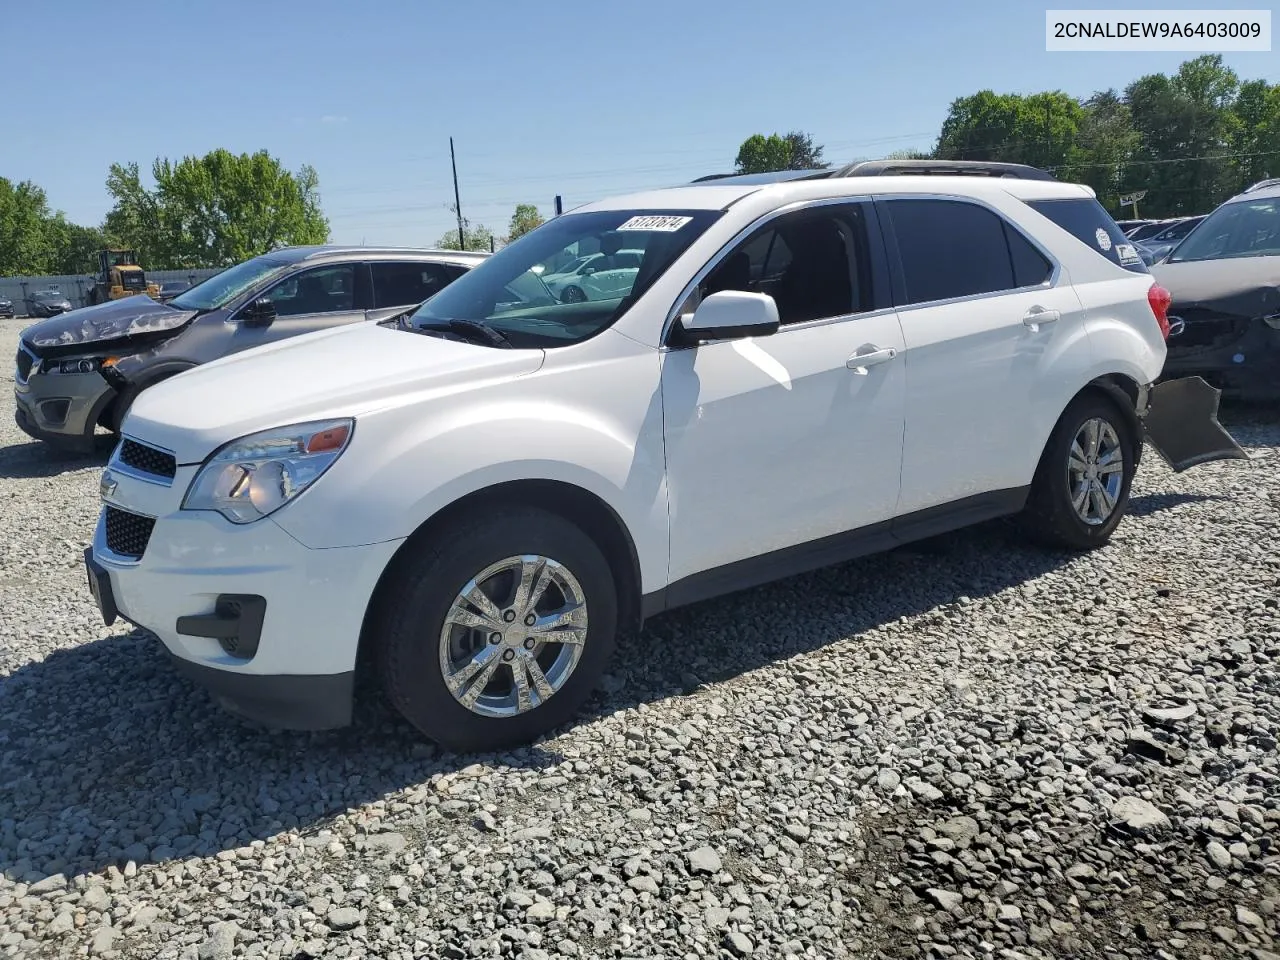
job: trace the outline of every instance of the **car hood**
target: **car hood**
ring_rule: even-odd
[[[1171,312],[1194,309],[1228,317],[1255,318],[1280,314],[1280,257],[1249,257],[1157,264],[1150,268],[1153,278],[1172,293]]]
[[[172,377],[140,393],[122,426],[126,434],[172,451],[181,464],[198,463],[224,443],[252,433],[283,425],[342,417],[359,417],[383,409],[534,373],[546,357],[543,350],[506,350],[453,341],[363,322],[291,338],[224,357]]]
[[[22,338],[38,356],[57,356],[82,351],[87,346],[112,346],[137,336],[167,332],[183,326],[195,316],[198,311],[180,310],[160,304],[146,296],[138,295],[69,311],[28,327],[22,333]]]

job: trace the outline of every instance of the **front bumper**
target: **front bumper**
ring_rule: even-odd
[[[1162,378],[1200,376],[1230,399],[1255,400],[1280,400],[1280,329],[1275,329],[1258,317],[1247,321],[1226,319],[1188,324],[1180,335],[1171,336]],[[1192,344],[1183,347],[1179,337],[1194,339]]]
[[[181,466],[172,486],[134,477],[114,463],[108,469],[115,487],[107,503],[113,507],[156,519],[140,559],[121,556],[108,547],[104,509],[85,559],[92,592],[108,623],[113,613],[156,634],[183,674],[205,687],[223,707],[249,720],[287,729],[326,729],[350,723],[356,654],[364,616],[378,580],[402,540],[349,548],[313,549],[303,546],[269,517],[248,525],[234,525],[216,513],[183,511],[177,508],[197,468]]]
[[[88,449],[93,446],[96,427],[103,412],[116,395],[115,389],[97,372],[82,374],[32,374],[25,383],[15,376],[15,417],[19,426],[33,438],[63,445]]]

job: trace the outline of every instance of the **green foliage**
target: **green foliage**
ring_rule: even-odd
[[[106,187],[116,204],[106,217],[105,232],[114,240],[137,251],[141,263],[148,269],[170,269],[203,266],[227,266],[282,246],[324,243],[329,239],[328,223],[320,209],[317,174],[309,165],[292,174],[265,151],[235,155],[220,148],[200,157],[185,157],[177,162],[158,158],[151,167],[155,186],[149,190],[141,184],[137,164],[112,164]]]
[[[736,172],[740,174],[764,173],[785,170],[809,169],[823,166],[822,155],[823,147],[814,144],[812,136],[801,131],[793,131],[784,135],[774,134],[767,136],[755,134],[745,140],[740,147],[736,161]]]
[[[799,170],[819,168],[825,166],[822,159],[823,147],[815,144],[811,135],[801,131],[793,131],[784,135],[783,140],[787,143],[789,150],[788,169]]]
[[[48,225],[51,218],[45,192],[29,180],[16,184],[0,176],[0,275],[45,273],[52,260],[52,244]]]
[[[541,225],[544,221],[536,206],[531,204],[518,204],[510,221],[507,242],[513,241]]]
[[[1050,170],[1060,178],[1088,184],[1113,211],[1119,212],[1118,196],[1136,190],[1148,191],[1139,208],[1142,215],[1159,217],[1208,212],[1220,202],[1264,176],[1280,174],[1280,87],[1261,79],[1242,83],[1218,55],[1206,55],[1184,62],[1174,75],[1152,74],[1138,78],[1122,92],[1100,91],[1080,103],[1061,91],[1022,95],[984,91],[953,101],[935,148],[941,158],[1022,162]]]
[[[470,220],[464,217],[462,221],[464,242],[460,243],[458,230],[455,228],[443,235],[436,243],[436,248],[448,250],[462,250],[487,252],[491,249],[491,245],[496,245],[496,239],[490,229],[481,224],[472,225]],[[456,213],[456,207],[451,204],[450,209]]]

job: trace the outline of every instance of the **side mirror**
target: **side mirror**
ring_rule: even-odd
[[[678,345],[693,345],[704,341],[772,335],[778,331],[780,323],[776,302],[770,295],[748,292],[727,290],[714,293],[703,299],[691,316],[680,317],[676,326]]]
[[[241,322],[248,326],[265,326],[270,324],[277,318],[277,312],[273,301],[267,297],[261,297],[251,302],[244,310],[241,315]]]
[[[597,273],[597,268],[590,266],[583,268],[582,274],[588,276]]]

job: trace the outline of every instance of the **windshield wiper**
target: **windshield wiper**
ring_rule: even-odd
[[[446,330],[488,346],[510,350],[514,345],[503,333],[484,321],[450,318],[435,324],[429,323],[418,326],[418,330]]]

